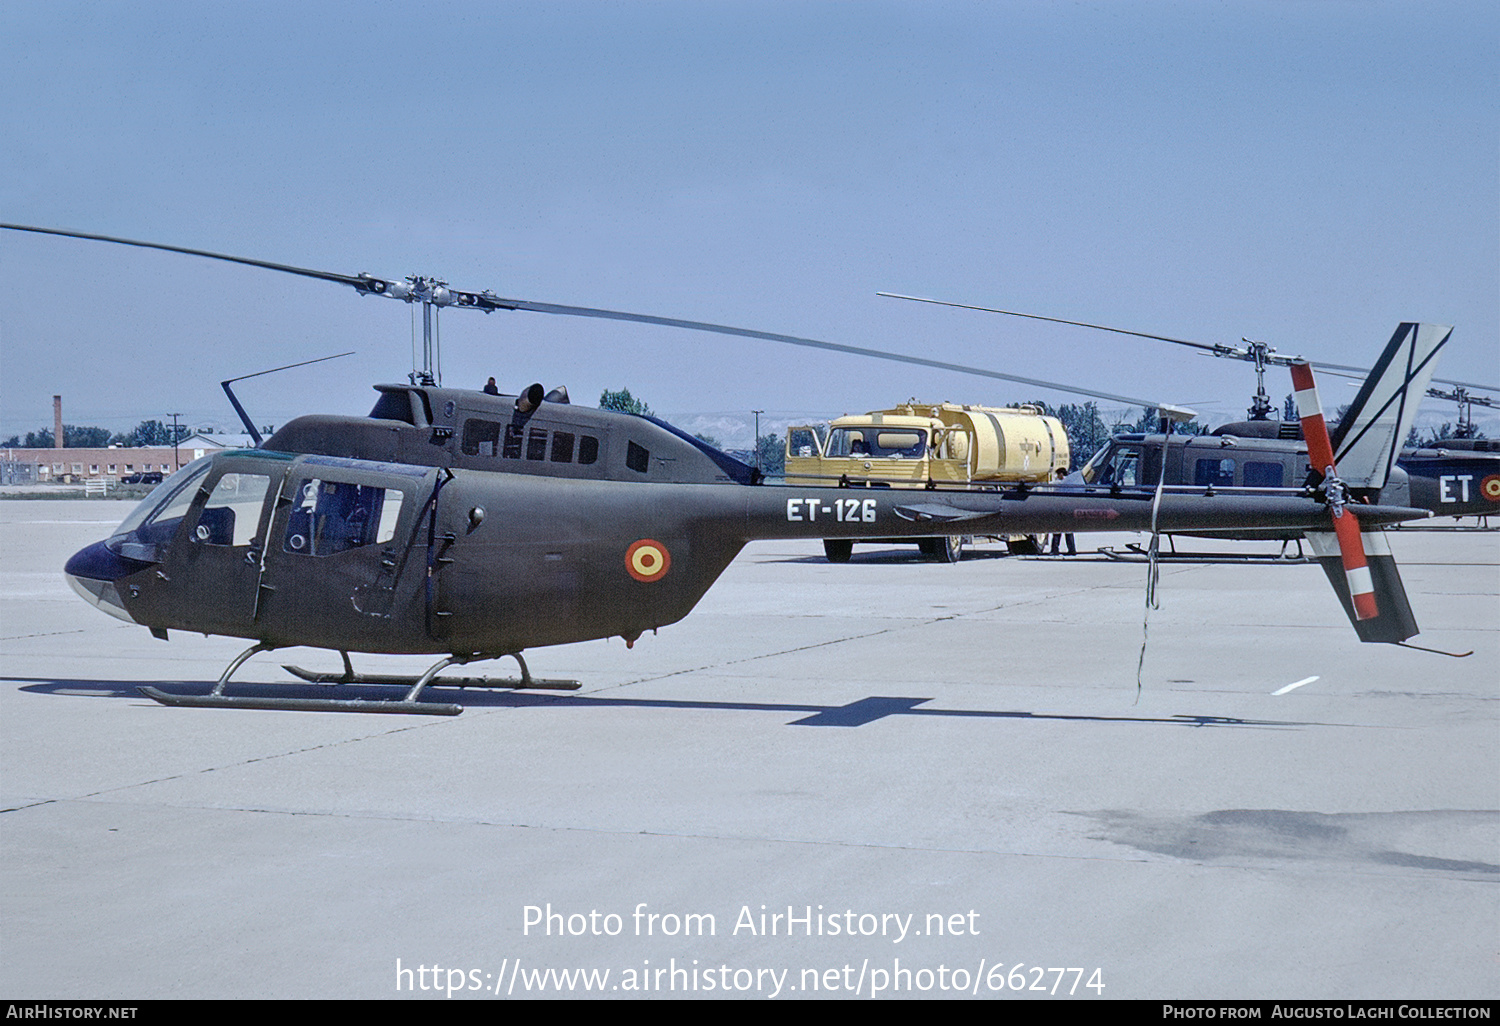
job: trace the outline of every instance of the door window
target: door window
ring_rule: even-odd
[[[394,536],[403,493],[377,487],[307,478],[299,484],[285,532],[284,550],[293,553],[327,556],[371,544],[380,544],[391,540]]]
[[[249,546],[256,534],[265,497],[269,489],[270,479],[268,475],[231,473],[220,478],[205,504],[193,533],[194,538],[201,543],[220,546]]]

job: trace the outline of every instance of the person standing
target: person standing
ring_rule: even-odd
[[[1073,533],[1053,533],[1051,537],[1050,554],[1055,556],[1060,554],[1060,545],[1065,536],[1068,554],[1069,556],[1076,555],[1075,537]],[[1064,468],[1057,468],[1055,475],[1056,480],[1060,481],[1067,477],[1068,471]]]

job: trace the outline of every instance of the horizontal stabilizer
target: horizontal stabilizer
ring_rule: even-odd
[[[940,523],[974,519],[990,515],[990,511],[976,511],[960,509],[950,505],[934,502],[902,505],[894,508],[893,512],[903,519],[914,522],[936,522]]]
[[[1332,533],[1307,533],[1306,538],[1339,597],[1362,642],[1402,643],[1419,631],[1384,531],[1368,531],[1362,535],[1369,577],[1379,611],[1377,617],[1358,619],[1337,537]]]

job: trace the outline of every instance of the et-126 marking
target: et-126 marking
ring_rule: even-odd
[[[825,517],[831,516],[836,522],[855,523],[874,523],[876,519],[876,500],[872,498],[861,499],[851,498],[837,498],[827,505],[814,498],[787,499],[787,521],[792,522],[816,522],[820,513]]]

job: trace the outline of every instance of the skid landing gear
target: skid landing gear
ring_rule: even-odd
[[[248,658],[276,647],[259,642],[232,660],[208,695],[184,695],[168,693],[151,686],[142,686],[139,691],[162,705],[186,707],[239,708],[280,710],[397,713],[428,715],[459,715],[464,708],[457,704],[419,701],[422,692],[446,667],[510,656],[517,661],[521,671],[521,679],[480,677],[446,678],[441,683],[451,686],[515,689],[576,690],[582,685],[577,681],[533,678],[520,653],[479,653],[449,656],[436,663],[420,676],[356,674],[346,652],[342,652],[344,674],[318,674],[292,666],[283,667],[304,681],[319,684],[356,684],[399,685],[409,688],[402,699],[279,698],[274,696],[232,696],[224,693],[229,678]]]

